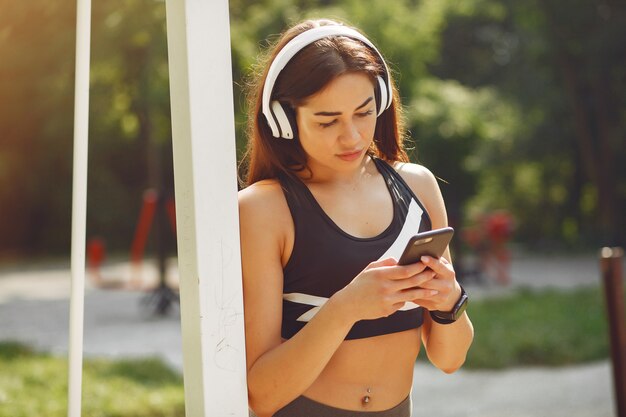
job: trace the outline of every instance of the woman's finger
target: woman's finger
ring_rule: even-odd
[[[436,273],[436,274],[442,278],[450,278],[454,276],[454,271],[452,268],[450,263],[444,263],[442,260],[446,258],[439,258],[441,259],[433,258],[428,256],[424,256],[421,258],[421,262]]]
[[[436,290],[419,287],[420,288],[415,288],[404,290],[399,297],[403,300],[407,301],[411,301],[417,304],[422,305],[424,301],[429,301],[433,302],[433,298],[438,296],[439,292]]]

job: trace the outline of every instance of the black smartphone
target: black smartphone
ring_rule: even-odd
[[[398,262],[399,265],[405,265],[419,262],[422,256],[429,256],[435,258],[440,258],[449,244],[454,233],[454,229],[450,227],[437,229],[417,234],[412,237],[407,244]]]

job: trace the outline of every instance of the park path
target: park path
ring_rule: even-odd
[[[428,364],[417,362],[415,371],[413,393],[414,416],[466,417],[542,417],[615,417],[610,361],[558,368],[517,368],[495,371],[460,370],[448,376]],[[179,317],[177,309],[167,316],[155,317],[146,303],[147,293],[138,290],[100,289],[88,282],[86,286],[85,311],[84,351],[86,356],[129,357],[158,356],[177,369],[182,369],[182,354]],[[39,349],[62,355],[67,354],[70,277],[68,268],[62,265],[54,268],[5,268],[0,271],[0,340],[15,340],[25,342]],[[538,288],[553,287],[565,290],[581,285],[599,285],[598,261],[592,254],[572,257],[541,257],[515,256],[512,266],[512,286],[504,288],[494,285],[478,286],[468,282],[468,293],[474,297],[491,297],[505,294],[521,286]],[[126,283],[132,272],[127,263],[115,263],[103,269],[102,278],[114,283]],[[146,264],[140,273],[144,285],[154,285],[156,278],[154,266]],[[173,265],[169,270],[170,280],[177,273]]]

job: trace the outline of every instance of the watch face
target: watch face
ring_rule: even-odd
[[[468,296],[467,296],[464,291],[460,300],[459,299],[460,302],[456,305],[454,310],[453,311],[454,316],[454,320],[458,320],[466,309],[467,308],[468,300]]]

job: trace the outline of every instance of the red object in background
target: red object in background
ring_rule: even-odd
[[[141,263],[145,250],[151,227],[157,213],[159,202],[159,196],[157,191],[153,189],[147,189],[143,195],[143,201],[133,239],[130,254],[131,262],[135,267],[133,281],[130,287],[137,288],[141,287],[137,273],[137,268]],[[88,265],[94,277],[97,286],[105,285],[110,286],[110,283],[104,283],[100,274],[100,267],[106,256],[106,250],[104,238],[94,237],[87,241],[87,247]],[[174,235],[176,234],[175,204],[174,199],[170,198],[165,201],[164,206],[165,211]],[[119,282],[115,282],[114,285],[118,286]]]
[[[134,264],[138,264],[142,260],[149,233],[157,210],[159,196],[157,191],[153,189],[149,189],[144,192],[143,198],[143,202],[133,240],[131,248],[131,260]],[[165,200],[165,208],[174,236],[176,233],[175,202],[172,198]]]
[[[106,249],[105,244],[103,239],[98,237],[94,237],[89,240],[87,244],[87,251],[88,261],[89,267],[96,269],[101,265],[104,260],[106,256]]]
[[[510,214],[504,211],[497,211],[487,216],[485,220],[485,225],[489,239],[489,251],[485,255],[485,267],[490,264],[497,282],[504,286],[510,284],[510,271],[511,255],[509,250],[506,245],[512,236],[513,230],[513,219]]]
[[[491,240],[496,243],[502,244],[511,238],[513,230],[513,218],[506,212],[500,211],[491,214],[487,217],[485,222],[488,235]]]
[[[485,214],[479,217],[474,224],[463,229],[462,234],[462,239],[474,250],[477,255],[482,273],[492,277],[494,280],[502,285],[508,285],[510,282],[510,274],[511,254],[507,244],[511,240],[514,229],[514,221],[512,216],[506,211],[501,210]]]
[[[172,229],[173,233],[176,234],[176,221],[175,206],[175,202],[173,199],[169,199],[166,203],[166,208]]]
[[[147,239],[154,216],[156,209],[158,198],[156,191],[152,190],[147,190],[143,196],[143,203],[133,241],[131,248],[131,260],[133,263],[137,263],[142,259]]]

